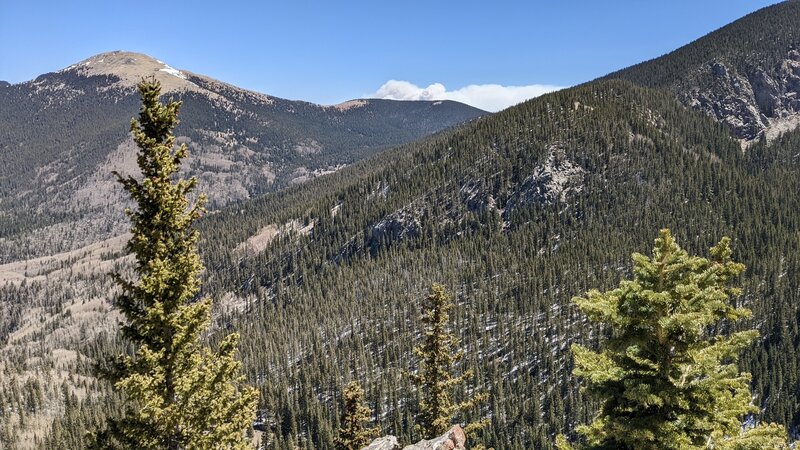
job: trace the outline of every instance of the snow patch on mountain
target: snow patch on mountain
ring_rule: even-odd
[[[169,74],[179,78],[185,80],[187,79],[186,75],[181,72],[181,71],[174,68],[168,65],[167,64],[157,60],[160,63],[164,65],[164,68],[160,69],[159,70],[159,71],[168,73]]]

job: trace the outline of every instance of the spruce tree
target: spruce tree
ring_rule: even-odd
[[[606,326],[611,334],[597,353],[580,345],[572,345],[576,366],[574,372],[583,382],[586,393],[601,401],[600,410],[594,422],[577,430],[585,439],[582,449],[654,450],[671,449],[787,449],[784,429],[777,426],[759,426],[742,432],[742,417],[759,412],[751,403],[750,374],[739,372],[736,364],[739,353],[758,336],[754,330],[725,333],[736,321],[750,316],[750,311],[736,304],[731,298],[740,295],[740,290],[731,286],[731,282],[743,272],[744,266],[731,260],[730,239],[725,238],[710,250],[710,258],[691,256],[677,244],[668,230],[662,230],[650,257],[640,254],[633,254],[634,279],[621,282],[618,288],[604,293],[594,290],[572,300],[590,321]],[[561,436],[558,448],[571,448]]]
[[[364,392],[360,385],[357,381],[351,381],[343,392],[344,406],[343,404],[342,424],[339,430],[339,435],[336,441],[336,446],[337,450],[359,450],[369,444],[371,440],[379,433],[379,428],[365,428],[364,424],[370,421],[371,410],[363,404],[364,400]]]
[[[122,393],[126,403],[126,412],[123,418],[111,422],[99,440],[100,446],[144,449],[247,449],[245,430],[254,418],[257,399],[255,389],[245,386],[239,363],[235,358],[238,335],[234,333],[223,338],[217,351],[213,351],[202,342],[201,335],[209,329],[212,305],[209,298],[197,298],[203,266],[197,248],[199,233],[193,227],[193,222],[201,215],[205,199],[202,195],[192,204],[188,198],[196,186],[196,178],[184,179],[177,175],[188,150],[185,144],[176,147],[172,131],[178,123],[179,102],[160,103],[160,82],[150,77],[137,85],[143,101],[139,118],[132,121],[131,130],[139,150],[137,161],[142,173],[142,180],[115,174],[138,208],[125,210],[132,223],[128,249],[135,257],[136,281],[130,281],[117,274],[116,279],[122,290],[115,303],[125,319],[121,332],[134,346],[136,354],[121,357],[115,372],[115,387]]]
[[[472,409],[489,397],[484,393],[478,393],[457,404],[451,396],[454,389],[474,376],[469,369],[456,377],[453,371],[455,366],[464,356],[464,351],[459,349],[459,339],[449,331],[449,311],[455,306],[442,284],[434,284],[424,302],[422,308],[421,320],[425,327],[420,345],[413,349],[419,360],[419,371],[410,375],[412,380],[421,394],[420,409],[417,419],[416,430],[424,438],[436,437],[447,431],[451,426],[456,414]],[[472,431],[483,423],[467,425],[468,431]]]

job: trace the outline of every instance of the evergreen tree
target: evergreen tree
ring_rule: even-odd
[[[668,230],[662,230],[650,257],[634,253],[634,280],[620,282],[619,288],[603,293],[593,290],[573,301],[590,321],[608,326],[612,334],[597,353],[577,344],[572,346],[576,367],[573,373],[584,381],[586,392],[602,401],[599,413],[592,424],[577,428],[587,443],[579,448],[632,450],[663,449],[714,449],[787,448],[784,429],[776,426],[761,426],[742,431],[742,417],[759,411],[751,403],[750,374],[740,373],[736,365],[739,353],[758,336],[756,330],[722,333],[736,321],[749,316],[751,312],[731,301],[741,290],[730,286],[732,280],[743,272],[745,266],[731,260],[730,238],[725,238],[710,250],[711,259],[690,255],[678,246]],[[558,447],[564,449],[570,448],[561,436]]]
[[[476,394],[460,403],[454,403],[451,395],[454,388],[461,385],[474,375],[468,370],[457,376],[453,375],[453,366],[465,356],[463,350],[458,350],[459,339],[449,331],[449,312],[454,305],[450,297],[442,285],[434,284],[422,307],[421,320],[425,326],[422,343],[413,350],[420,360],[418,372],[410,376],[421,393],[420,408],[416,426],[418,432],[425,438],[431,438],[442,434],[450,428],[456,414],[469,410],[488,398],[485,393]],[[475,428],[476,424],[468,427],[469,431]]]
[[[342,416],[342,425],[339,431],[339,436],[336,442],[336,448],[339,450],[359,450],[368,445],[373,437],[379,433],[379,428],[365,428],[363,424],[370,421],[371,410],[363,404],[364,400],[364,392],[360,385],[357,381],[352,381],[345,389],[343,393],[344,403],[344,408]]]
[[[143,102],[138,121],[132,120],[131,129],[139,149],[137,160],[143,176],[142,181],[114,173],[139,208],[126,211],[132,222],[132,236],[127,247],[134,255],[138,281],[130,281],[115,275],[122,292],[115,303],[126,320],[121,332],[135,345],[135,355],[122,357],[114,375],[116,388],[123,393],[128,405],[124,418],[112,422],[100,439],[102,446],[144,449],[191,449],[248,448],[244,432],[254,418],[257,397],[254,389],[244,386],[239,363],[235,358],[238,335],[234,333],[224,337],[216,353],[202,343],[201,336],[210,326],[212,302],[207,298],[197,298],[203,268],[197,249],[199,234],[192,226],[203,210],[204,195],[191,205],[188,197],[196,186],[196,179],[180,179],[177,174],[188,150],[185,144],[176,148],[172,131],[178,122],[179,102],[160,103],[160,82],[150,79],[141,82],[138,86]]]

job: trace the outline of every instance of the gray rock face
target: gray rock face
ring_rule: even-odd
[[[585,170],[568,160],[558,149],[554,149],[545,163],[536,167],[531,175],[525,178],[518,190],[511,195],[506,206],[506,214],[510,214],[516,207],[532,204],[553,204],[557,202],[565,202],[569,194],[581,192]]]
[[[443,435],[434,439],[421,441],[413,445],[407,446],[402,450],[466,450],[465,441],[466,443],[466,437],[464,431],[460,426],[456,425]]]
[[[681,97],[685,103],[710,115],[728,126],[736,137],[747,140],[755,140],[765,133],[768,137],[796,126],[800,124],[800,52],[791,49],[783,61],[773,67],[754,67],[743,70],[737,70],[723,61],[712,61],[699,73],[695,75],[695,80],[706,79],[711,83],[696,83],[707,87],[703,89],[691,88]]]
[[[400,449],[399,444],[397,438],[394,436],[387,436],[375,439],[371,444],[361,450],[391,450]]]
[[[416,237],[421,229],[421,211],[410,209],[402,209],[389,215],[373,226],[372,233],[372,238],[377,241],[384,240],[394,241]]]
[[[430,440],[424,440],[412,445],[406,446],[401,450],[466,450],[465,442],[466,438],[464,431],[460,426],[456,425],[441,436]],[[399,450],[400,446],[398,445],[397,438],[393,436],[385,436],[375,440],[368,446],[361,450]]]

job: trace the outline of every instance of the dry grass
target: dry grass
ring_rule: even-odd
[[[117,84],[121,87],[134,87],[143,77],[154,76],[161,84],[164,92],[170,92],[182,90],[195,91],[201,91],[200,87],[186,79],[186,74],[170,67],[164,63],[146,55],[138,53],[117,51],[99,54],[70,67],[88,75],[98,75],[113,74],[121,78]]]
[[[19,283],[23,281],[36,282],[58,281],[74,274],[91,275],[110,273],[119,254],[123,252],[125,244],[130,237],[128,233],[74,250],[53,255],[26,260],[18,261],[0,265],[0,285],[7,283]]]
[[[308,225],[303,225],[300,221],[295,219],[290,221],[283,225],[269,224],[261,228],[257,233],[238,245],[235,250],[238,252],[247,252],[251,254],[257,254],[263,252],[273,240],[279,237],[293,234],[306,235],[310,234],[316,222],[312,221]],[[336,211],[330,211],[335,215]]]

